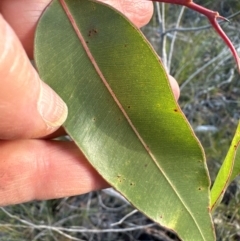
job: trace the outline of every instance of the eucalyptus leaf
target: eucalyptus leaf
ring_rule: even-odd
[[[225,159],[219,171],[213,186],[211,190],[211,210],[214,210],[221,201],[227,188],[232,181],[239,175],[240,171],[240,150],[239,146],[240,142],[240,121],[231,144]]]
[[[60,95],[67,104],[69,109],[69,114],[64,126],[66,130],[92,165],[104,179],[123,195],[137,208],[154,221],[175,231],[183,241],[211,241],[215,239],[209,207],[210,183],[203,150],[186,119],[174,98],[167,75],[157,55],[139,30],[121,14],[113,8],[98,2],[83,0],[54,0],[45,11],[41,18],[37,28],[35,40],[35,59],[40,76],[47,83]]]

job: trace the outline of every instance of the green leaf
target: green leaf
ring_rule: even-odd
[[[203,151],[191,128],[175,100],[166,74],[160,60],[139,30],[117,11],[105,5],[93,1],[81,0],[54,1],[46,10],[38,24],[35,41],[35,59],[41,78],[51,86],[67,103],[69,110],[69,114],[64,126],[66,130],[93,166],[107,182],[126,197],[130,202],[154,221],[175,231],[184,241],[211,241],[215,240],[209,208],[209,179]]]
[[[214,210],[221,201],[227,188],[232,181],[239,175],[240,171],[240,150],[239,146],[240,142],[240,121],[231,144],[225,159],[219,171],[213,186],[211,190],[211,210]]]

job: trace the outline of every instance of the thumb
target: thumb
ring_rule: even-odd
[[[55,92],[47,85],[41,81],[36,71],[30,62],[20,42],[14,32],[0,14],[0,17],[0,70],[0,139],[33,138],[45,136],[55,131],[65,120],[67,116],[67,106]]]

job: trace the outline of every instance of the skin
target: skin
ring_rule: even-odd
[[[63,129],[59,128],[67,117],[67,108],[55,92],[42,82],[29,60],[33,58],[33,40],[36,24],[43,10],[48,4],[50,0],[0,0],[0,7],[0,85],[0,168],[0,206],[15,204],[35,200],[44,200],[81,194],[109,186],[96,172],[77,148],[72,142],[60,142],[49,140],[53,137],[59,136],[64,133]],[[139,0],[102,0],[118,9],[139,27],[146,25],[152,16],[153,8],[151,1]],[[179,96],[179,87],[174,79],[170,76],[170,80],[176,100]]]

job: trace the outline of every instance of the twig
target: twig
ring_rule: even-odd
[[[99,205],[106,210],[113,212],[118,212],[124,209],[131,204],[125,200],[123,205],[118,207],[114,207],[114,208],[106,206],[103,202],[102,197],[99,193],[98,195]],[[119,199],[118,197],[114,196],[114,197]],[[123,199],[120,198],[121,202]]]
[[[14,215],[13,215],[6,210],[6,209],[1,207],[0,209],[8,216],[11,218],[16,220],[26,225],[25,226],[25,228],[38,229],[45,229],[50,231],[54,231],[69,239],[70,239],[78,241],[84,241],[81,239],[79,239],[72,236],[63,232],[64,231],[66,231],[66,227],[65,230],[63,228],[50,226],[44,225],[37,225],[22,219]],[[24,226],[24,225],[21,225],[22,229]],[[17,226],[15,225],[14,225],[15,227]],[[0,226],[2,226],[1,224]]]
[[[16,220],[26,225],[21,225],[22,228],[28,228],[37,229],[39,230],[44,229],[54,231],[68,238],[79,241],[84,241],[71,236],[63,232],[74,233],[113,233],[126,232],[144,229],[158,225],[155,223],[153,223],[145,225],[140,225],[132,227],[115,229],[88,229],[81,227],[75,226],[71,228],[67,228],[54,226],[44,225],[37,225],[22,219],[10,213],[5,209],[1,207],[0,209],[8,216],[11,218]],[[12,227],[16,227],[16,225],[11,225]]]
[[[158,20],[159,24],[159,29],[160,33],[164,33],[165,31],[165,5],[163,2],[161,5],[162,7],[160,11],[160,3],[156,3],[157,13]],[[169,72],[168,69],[167,62],[166,45],[166,39],[164,34],[161,39],[160,50],[160,52],[162,56],[162,59],[161,57],[164,66],[167,72]]]
[[[139,211],[136,209],[132,211],[126,215],[120,220],[117,222],[111,224],[110,226],[113,227],[121,224],[129,217],[133,215]]]
[[[180,87],[180,90],[182,90],[193,78],[199,74],[206,68],[212,64],[219,59],[223,58],[224,55],[228,54],[228,52],[226,48],[224,48],[222,52],[217,56],[213,58],[204,65],[201,67],[197,69],[198,70],[193,73],[193,75],[192,73],[189,77]]]
[[[200,27],[182,28],[173,28],[160,33],[162,37],[163,36],[169,34],[167,33],[176,32],[184,32],[199,31],[208,29],[212,28],[212,25],[208,24],[209,25],[205,25]],[[240,14],[240,11],[237,12],[231,15],[227,18],[228,20],[231,19]],[[219,23],[220,24],[225,22],[224,20],[220,20]]]
[[[107,195],[112,196],[118,199],[119,199],[125,203],[129,205],[131,204],[119,193],[112,188],[106,188],[108,189],[104,189],[101,191],[107,194]]]
[[[169,53],[167,67],[168,65],[169,74],[171,71],[171,63],[173,54],[174,46],[176,40],[177,34],[177,32],[174,32],[170,47],[170,49]],[[185,7],[182,7],[180,13],[179,13],[176,25],[176,28],[178,28],[180,24],[181,20],[185,10]]]

